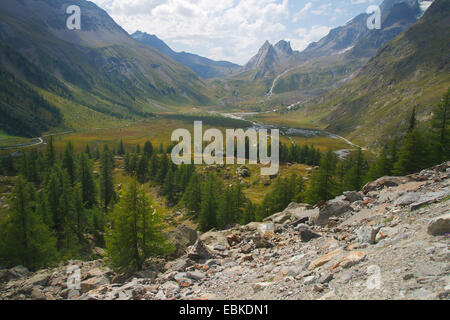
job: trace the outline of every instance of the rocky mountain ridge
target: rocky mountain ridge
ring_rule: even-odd
[[[205,79],[228,76],[240,68],[240,66],[230,62],[224,61],[215,61],[198,55],[185,52],[176,52],[170,48],[167,44],[155,35],[151,35],[141,31],[137,31],[131,35],[135,40],[148,45],[156,49],[170,57],[179,63],[191,69],[201,77]]]
[[[449,299],[450,293],[450,214],[449,210],[450,192],[450,161],[441,165],[404,177],[384,177],[366,185],[361,192],[345,192],[341,197],[314,206],[292,203],[284,211],[267,218],[264,222],[239,226],[223,231],[211,231],[197,237],[195,231],[183,225],[176,231],[187,236],[180,238],[185,245],[191,245],[176,259],[153,258],[148,260],[145,269],[132,275],[116,274],[108,268],[103,260],[86,262],[70,261],[56,268],[31,273],[22,266],[0,271],[0,299],[13,299],[148,300],[171,299],[293,299]],[[80,288],[69,288],[71,276],[68,270],[78,270],[80,275]]]

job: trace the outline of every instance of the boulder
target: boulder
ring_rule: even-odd
[[[210,231],[201,235],[200,238],[204,243],[211,246],[220,245],[225,246],[223,247],[229,248],[229,244],[227,238],[229,231],[223,232],[225,231]]]
[[[173,255],[176,257],[178,257],[184,254],[187,247],[192,246],[197,240],[198,236],[197,231],[190,227],[186,225],[179,225],[176,229],[169,233],[169,237],[172,243],[174,244],[175,248]]]
[[[427,231],[430,235],[434,236],[438,236],[448,234],[450,233],[450,212],[435,218],[429,222]]]
[[[347,255],[330,268],[330,272],[334,270],[340,266],[344,268],[348,268],[362,261],[366,258],[366,253],[365,253],[361,251],[353,251]]]
[[[81,283],[81,293],[83,294],[95,289],[103,285],[109,284],[109,283],[108,279],[102,276],[98,277],[90,278],[82,282]]]
[[[381,190],[385,188],[386,187],[394,187],[408,182],[412,179],[408,177],[394,177],[386,176],[376,180],[365,185],[362,190],[364,194],[368,194],[369,192]]]
[[[413,212],[414,211],[425,205],[428,205],[439,201],[450,194],[449,188],[447,186],[446,190],[438,192],[431,192],[424,194],[422,194],[418,200],[411,204],[410,208]]]
[[[283,211],[284,212],[280,212],[273,215],[264,219],[263,221],[266,222],[272,222],[276,224],[282,224],[289,220],[291,218],[291,214],[289,212]]]
[[[375,227],[363,226],[356,231],[357,236],[357,240],[359,244],[375,244],[377,235],[381,228],[382,227]]]
[[[46,271],[42,271],[35,274],[29,278],[24,281],[23,286],[25,287],[43,286],[43,287],[47,286],[49,280],[51,275],[50,272]]]
[[[331,252],[312,261],[309,265],[308,270],[314,270],[314,269],[323,265],[329,262],[334,258],[337,256],[342,254],[343,252],[343,250],[342,249],[338,249],[336,250]]]
[[[198,281],[204,279],[206,277],[204,273],[199,271],[193,271],[191,272],[187,272],[187,274],[186,274],[188,278],[193,280]]]
[[[345,193],[344,191],[345,200],[350,201],[348,202],[353,203],[357,201],[362,201],[364,198],[362,194],[358,192],[352,191],[346,191]]]
[[[185,271],[186,269],[187,268],[193,265],[194,263],[193,261],[187,258],[179,258],[179,259],[172,261],[168,262],[165,266],[165,269],[179,272]]]
[[[322,237],[318,234],[312,231],[306,226],[300,226],[300,228],[298,229],[301,242],[308,242],[313,239]]]
[[[188,254],[188,258],[191,259],[196,260],[209,259],[214,258],[214,255],[209,249],[203,242],[201,239],[198,239],[196,243],[189,249]]]
[[[331,217],[337,217],[351,210],[350,202],[343,200],[339,199],[330,200],[320,207],[318,216],[313,220],[315,224],[321,226],[325,226],[328,222]]]
[[[28,269],[26,267],[19,265],[8,270],[9,277],[13,279],[19,279],[28,276],[30,273]]]

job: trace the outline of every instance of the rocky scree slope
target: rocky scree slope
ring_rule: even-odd
[[[189,243],[195,242],[178,259],[167,261],[162,258],[152,258],[147,261],[145,270],[130,276],[117,274],[108,269],[103,260],[87,262],[71,261],[56,268],[30,273],[22,266],[0,271],[0,299],[78,299],[82,300],[177,299],[381,299],[448,299],[450,292],[450,238],[450,161],[419,173],[403,177],[384,177],[366,185],[361,192],[345,192],[342,196],[314,207],[304,204],[291,203],[285,210],[270,217],[261,223],[252,223],[223,231],[210,231],[197,238],[187,226],[180,226],[179,230],[189,235]],[[81,290],[68,290],[67,285],[67,267],[77,265],[81,272]]]

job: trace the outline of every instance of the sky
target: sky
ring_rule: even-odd
[[[360,13],[365,13],[369,5],[380,5],[383,0],[91,0],[109,13],[116,22],[129,33],[133,33],[138,30],[156,35],[177,52],[184,51],[197,54],[211,59],[228,61],[243,65],[256,53],[266,40],[273,44],[281,40],[291,41],[292,49],[302,51],[310,43],[318,40],[327,35],[330,29],[343,25]]]

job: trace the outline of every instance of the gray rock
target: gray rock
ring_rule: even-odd
[[[411,179],[408,177],[393,177],[385,176],[373,182],[371,182],[365,185],[362,190],[364,194],[368,194],[370,192],[374,191],[381,190],[386,187],[394,187],[400,185],[400,184],[409,182]]]
[[[316,281],[316,276],[312,275],[310,276],[308,276],[304,278],[304,284],[306,285],[310,285],[315,283]]]
[[[208,259],[214,258],[214,254],[209,250],[203,242],[202,240],[198,239],[196,243],[192,246],[188,252],[188,258],[195,260]]]
[[[28,269],[26,267],[19,265],[8,270],[9,275],[11,278],[18,279],[28,276],[30,273]]]
[[[449,194],[448,187],[446,191],[436,192],[432,192],[424,194],[422,194],[418,200],[411,204],[410,208],[413,212],[414,211],[425,205],[428,205],[436,202],[441,200],[443,198]]]
[[[331,200],[321,207],[320,208],[318,216],[314,222],[317,225],[322,226],[326,225],[331,217],[337,217],[351,210],[350,203],[350,202],[337,199],[333,200]]]
[[[351,203],[358,201],[362,201],[364,197],[363,196],[363,195],[358,192],[352,191],[346,191],[345,193],[344,191],[345,200],[349,201]]]
[[[431,235],[436,236],[443,235],[447,233],[450,233],[450,212],[435,218],[431,221],[429,222],[427,232]]]
[[[180,225],[173,231],[169,233],[170,241],[174,244],[175,248],[173,255],[176,257],[178,257],[184,254],[187,247],[192,246],[197,241],[198,237],[197,231],[186,225]]]
[[[193,280],[194,280],[198,281],[204,279],[206,277],[205,274],[199,271],[194,271],[190,272],[187,272],[187,277]]]
[[[325,274],[319,279],[319,283],[324,284],[325,284],[331,281],[333,278],[334,277],[332,273],[327,273]]]
[[[420,193],[416,192],[408,192],[396,200],[394,203],[395,206],[406,206],[416,202],[420,199],[421,195]]]
[[[191,266],[195,263],[193,261],[187,258],[179,258],[179,259],[172,261],[168,262],[165,267],[166,270],[171,270],[179,272],[184,271],[190,266]]]
[[[318,234],[311,231],[309,228],[305,227],[300,227],[299,230],[299,235],[302,243],[303,242],[308,242],[313,239],[322,237]]]
[[[381,229],[381,227],[361,227],[356,231],[357,237],[357,241],[361,244],[375,244],[376,242],[376,237],[378,233]]]

